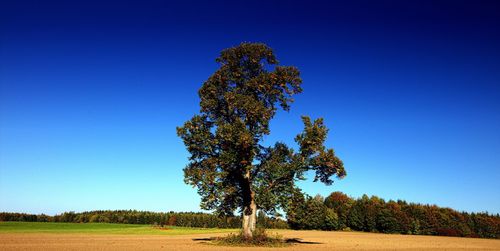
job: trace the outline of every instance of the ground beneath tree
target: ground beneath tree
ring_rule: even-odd
[[[203,240],[218,236],[222,236],[226,234],[194,234],[173,236],[151,235],[114,235],[92,234],[51,234],[29,233],[0,233],[0,249],[5,251],[14,250],[144,250],[239,250],[247,249],[254,250],[500,250],[500,240],[467,238],[425,236],[397,235],[349,232],[300,231],[284,230],[279,230],[278,233],[297,243],[285,248],[231,247],[212,246]]]

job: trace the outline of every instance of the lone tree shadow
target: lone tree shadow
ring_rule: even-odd
[[[210,241],[218,239],[215,237],[209,237],[207,238],[194,238],[191,240],[196,241]]]
[[[301,240],[303,239],[297,238],[286,238],[285,241],[285,243],[291,243],[308,244],[322,244],[321,242],[317,242],[305,241]]]
[[[323,244],[320,242],[318,242],[304,241],[300,238],[285,238],[284,241],[284,243],[293,244]],[[217,240],[217,237],[208,237],[206,238],[195,238],[191,239],[194,241],[198,241],[202,242],[211,241]]]

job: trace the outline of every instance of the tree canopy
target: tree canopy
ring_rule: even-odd
[[[199,89],[200,105],[200,113],[176,129],[190,153],[189,163],[184,170],[185,183],[196,186],[201,197],[201,209],[214,210],[220,214],[231,215],[238,209],[243,213],[243,229],[249,229],[248,237],[255,226],[255,215],[257,209],[273,214],[280,208],[286,209],[293,194],[301,192],[294,182],[305,179],[305,172],[311,170],[315,171],[314,181],[319,181],[329,185],[333,183],[332,177],[344,177],[346,173],[342,162],[335,154],[334,149],[327,149],[324,145],[328,132],[322,118],[313,120],[303,115],[304,130],[295,137],[298,147],[298,152],[280,141],[271,146],[262,145],[263,136],[270,134],[269,123],[279,109],[288,111],[293,101],[293,96],[302,92],[300,73],[295,66],[280,66],[271,48],[262,43],[243,43],[238,46],[223,50],[216,60],[220,66]]]

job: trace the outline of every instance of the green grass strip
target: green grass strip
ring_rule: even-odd
[[[234,232],[238,230],[232,229],[204,228],[191,228],[185,227],[167,226],[163,229],[156,228],[150,225],[132,224],[95,223],[65,223],[43,222],[0,222],[0,233],[68,233],[91,234],[120,234],[143,235],[174,235],[193,234],[216,233],[223,233]]]

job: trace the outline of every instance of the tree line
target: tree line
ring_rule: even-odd
[[[298,193],[291,199],[286,222],[278,217],[270,217],[260,211],[256,218],[258,227],[279,229],[283,228],[302,229],[335,230],[350,230],[370,232],[409,234],[491,238],[500,238],[500,214],[458,212],[450,208],[439,207],[435,205],[427,205],[407,202],[402,200],[393,201],[393,200],[386,201],[378,197],[364,195],[360,198],[354,199],[341,192],[334,192],[325,198],[318,196],[312,197]],[[188,227],[211,228],[241,228],[241,216],[229,216],[221,217],[214,214],[187,212],[154,212],[130,210],[101,210],[77,213],[73,212],[67,212],[53,216],[42,214],[9,213],[5,212],[0,213],[0,221],[23,221],[34,222],[115,223],[163,225]]]
[[[393,201],[393,200],[386,201],[378,197],[364,195],[360,198],[354,199],[341,192],[335,192],[324,198],[318,195],[314,197],[297,195],[292,200],[292,205],[287,213],[288,223],[292,229],[350,230],[370,232],[428,235],[491,238],[500,238],[500,214],[493,215],[486,213],[475,213],[459,212],[450,208],[440,207],[433,205],[426,205],[414,203],[408,203],[402,200]]]
[[[0,212],[0,221],[15,221],[38,222],[59,222],[82,223],[113,223],[136,224],[148,224],[162,226],[166,225],[171,226],[191,227],[202,228],[241,228],[241,217],[231,216],[220,217],[216,215],[212,214],[196,212],[155,212],[131,210],[97,210],[77,213],[73,212],[66,212],[53,216],[42,214],[38,215],[34,214],[16,213]],[[267,228],[288,228],[286,221],[276,218],[269,217],[265,215],[259,215],[257,225]]]

